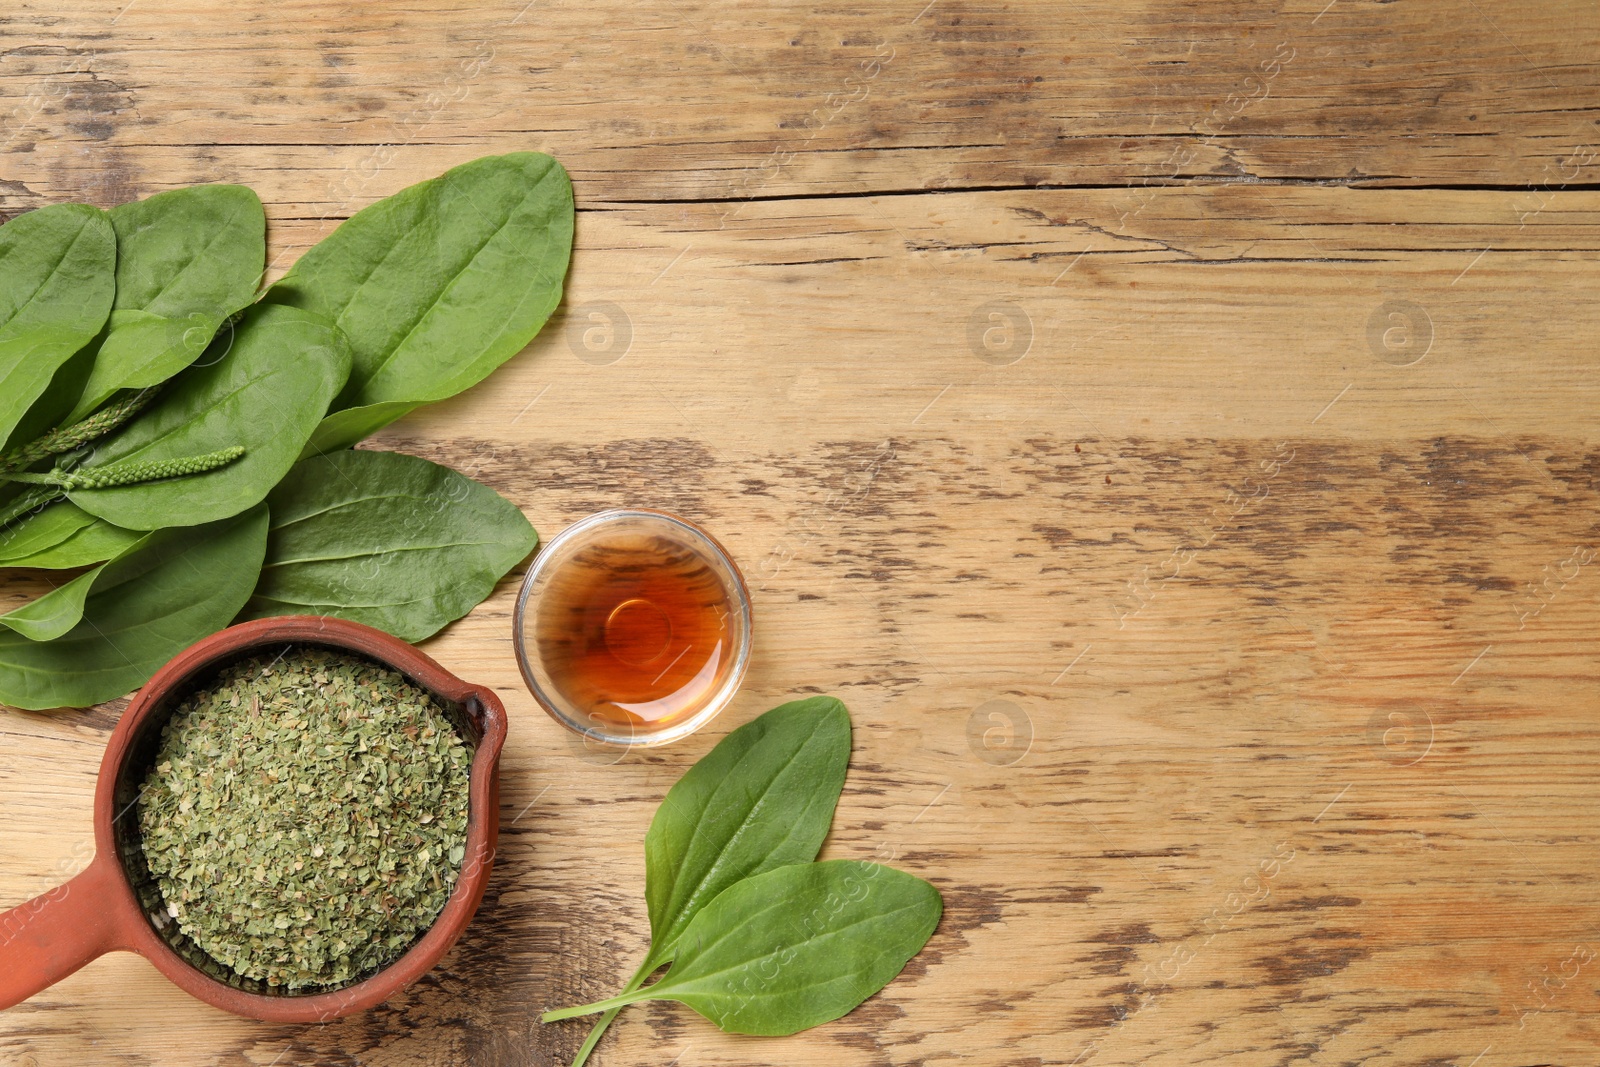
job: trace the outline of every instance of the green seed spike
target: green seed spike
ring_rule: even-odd
[[[7,480],[46,486],[55,486],[67,491],[103,489],[187,476],[218,469],[244,456],[245,448],[236,445],[213,452],[193,457],[151,462],[134,462],[66,472],[58,469],[45,473],[14,473],[0,476]]]
[[[0,456],[0,472],[24,469],[52,456],[73,451],[101,437],[122,425],[145,408],[156,395],[157,389],[149,388],[118,401],[70,427],[56,429],[8,455]]]

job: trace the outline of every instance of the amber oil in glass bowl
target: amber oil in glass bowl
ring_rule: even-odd
[[[517,608],[513,637],[524,677],[535,698],[557,721],[592,740],[617,745],[657,745],[685,736],[716,715],[735,692],[748,664],[751,632],[749,597],[735,563],[709,534],[678,516],[647,510],[614,510],[590,516],[557,535],[539,554],[524,581]]]

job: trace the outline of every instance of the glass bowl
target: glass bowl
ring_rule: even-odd
[[[601,511],[574,523],[543,546],[525,575],[514,614],[513,641],[522,675],[534,698],[557,722],[592,743],[615,746],[656,746],[686,737],[716,716],[735,694],[747,670],[752,644],[751,606],[743,577],[727,552],[709,533],[681,517],[648,508]]]

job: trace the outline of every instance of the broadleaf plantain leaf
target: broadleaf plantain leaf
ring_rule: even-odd
[[[480,158],[388,197],[358,212],[306,253],[264,299],[312,310],[333,320],[350,338],[355,363],[348,383],[310,444],[315,452],[326,452],[349,446],[419,404],[443,399],[474,385],[528,344],[558,304],[571,251],[574,201],[567,173],[553,158],[538,152]]]
[[[535,549],[537,534],[518,508],[488,488],[450,469],[419,458],[390,452],[347,450],[300,461],[268,497],[272,518],[267,556],[260,582],[244,614],[249,618],[286,614],[331,615],[371,625],[409,641],[420,641],[468,612],[491,593],[497,581]]]
[[[109,210],[117,242],[116,294],[108,331],[98,346],[91,372],[68,422],[89,414],[120,389],[156,386],[189,365],[205,350],[223,320],[252,301],[263,272],[265,257],[265,216],[255,192],[240,185],[203,185],[168,191]]]
[[[19,425],[50,388],[58,370],[95,337],[108,317],[114,299],[116,250],[112,226],[105,212],[89,204],[58,204],[25,213],[0,226],[0,445],[13,448]],[[34,422],[44,421],[61,413],[52,411]],[[29,423],[22,433],[32,433],[36,427]],[[72,403],[67,395],[61,411]]]

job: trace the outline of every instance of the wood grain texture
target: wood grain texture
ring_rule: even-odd
[[[530,147],[555,152],[574,174],[581,219],[566,305],[529,350],[469,393],[394,424],[376,443],[451,464],[516,500],[545,535],[601,506],[651,504],[708,524],[743,565],[756,595],[757,652],[745,691],[702,737],[621,763],[574,745],[530,701],[510,654],[514,581],[426,648],[458,674],[495,685],[514,716],[505,765],[502,857],[481,915],[440,969],[380,1011],[319,1027],[270,1027],[192,1003],[136,957],[110,957],[0,1018],[0,1062],[20,1064],[565,1064],[583,1024],[538,1025],[540,1010],[610,993],[645,949],[642,835],[665,789],[727,729],[800,692],[833,692],[853,708],[857,750],[826,856],[887,859],[940,885],[948,914],[930,946],[888,990],[842,1021],[780,1041],[730,1037],[679,1006],[630,1008],[595,1057],[601,1065],[1373,1064],[1498,1067],[1591,1062],[1600,1037],[1600,906],[1594,899],[1600,748],[1593,634],[1600,623],[1600,400],[1593,291],[1600,242],[1593,5],[1496,2],[1204,4],[614,5],[78,3],[16,5],[0,18],[0,208],[9,213],[68,198],[109,204],[195,181],[246,181],[269,205],[272,276],[362,204],[477,155]],[[120,702],[80,714],[0,713],[0,904],[52,887],[86,859],[93,777]],[[28,574],[0,584],[0,608],[44,588]]]

